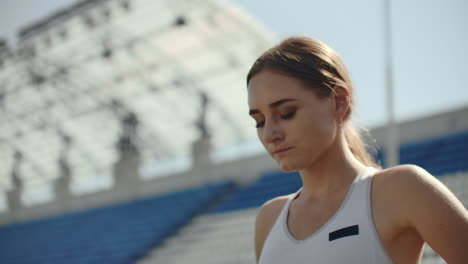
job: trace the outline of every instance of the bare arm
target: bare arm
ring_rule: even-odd
[[[412,228],[418,232],[425,242],[429,244],[444,260],[451,264],[467,263],[466,253],[468,242],[468,213],[463,205],[448,188],[422,168],[410,165],[400,166],[399,172],[394,179],[400,191],[398,201],[404,224]]]

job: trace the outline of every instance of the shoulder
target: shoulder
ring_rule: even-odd
[[[387,192],[394,197],[396,190],[402,199],[407,198],[406,195],[423,194],[420,192],[427,191],[428,188],[433,190],[438,189],[446,189],[446,187],[432,175],[424,169],[416,165],[400,165],[377,172],[373,177],[373,187],[376,191]]]
[[[426,203],[438,198],[447,198],[450,200],[456,200],[453,194],[439,180],[424,169],[415,165],[402,165],[379,171],[373,177],[373,190],[377,193],[377,197],[391,201],[392,201],[401,209],[408,207],[426,204]],[[414,208],[406,208],[411,211]]]
[[[443,184],[434,176],[421,167],[414,165],[402,165],[380,171],[375,174],[372,182],[373,196],[380,201],[374,201],[385,206],[387,212],[393,215],[398,221],[400,226],[405,227],[409,227],[417,229],[421,227],[422,222],[428,223],[428,220],[434,217],[439,217],[448,221],[455,219],[466,221],[467,217],[467,212],[461,201]]]
[[[461,258],[465,251],[462,245],[468,244],[468,214],[466,209],[450,190],[435,177],[422,168],[414,165],[402,165],[377,172],[373,177],[372,183],[373,195],[377,200],[373,201],[383,206],[387,212],[386,215],[393,219],[395,224],[401,228],[410,228],[418,233],[423,240],[427,243],[449,263],[464,263],[465,259]]]
[[[375,214],[373,218],[383,218],[378,216],[383,215],[386,223],[391,223],[391,226],[399,230],[410,226],[407,213],[412,211],[411,207],[417,205],[415,197],[420,196],[424,186],[428,186],[428,182],[432,182],[434,177],[422,168],[415,165],[400,165],[398,166],[378,171],[372,176],[372,209]],[[429,183],[430,186],[438,183]]]
[[[400,165],[390,168],[381,170],[377,172],[374,176],[378,181],[384,181],[387,183],[395,182],[396,184],[400,181],[405,180],[405,177],[428,177],[426,176],[434,177],[422,168],[416,165],[408,164],[404,165]]]
[[[261,206],[257,215],[255,225],[255,248],[257,260],[258,261],[261,252],[263,248],[263,245],[266,239],[281,211],[290,197],[290,195],[283,196],[277,197],[268,201]]]
[[[290,196],[291,195],[286,195],[284,196],[277,197],[275,198],[270,200],[263,204],[259,210],[258,214],[256,219],[257,225],[260,224],[267,227],[273,225],[287,201]]]

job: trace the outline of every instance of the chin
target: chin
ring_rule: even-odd
[[[300,167],[293,163],[284,160],[282,161],[277,162],[281,171],[286,172],[290,172],[299,171],[300,169]]]

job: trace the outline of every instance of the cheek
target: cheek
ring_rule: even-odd
[[[316,135],[326,134],[334,130],[335,126],[335,121],[328,113],[318,112],[311,112],[300,117],[297,121],[297,126],[300,131],[305,131],[311,135],[317,134]]]
[[[308,121],[301,121],[302,123],[298,131],[300,133],[301,137],[302,144],[306,147],[305,150],[313,153],[320,152],[329,147],[335,139],[336,135],[337,125],[334,119],[329,117],[316,117],[310,116]]]
[[[322,133],[320,134],[325,138],[329,137],[334,138],[334,137],[336,133],[337,124],[336,124],[335,120],[331,119],[327,119],[322,121],[317,128],[318,133]]]

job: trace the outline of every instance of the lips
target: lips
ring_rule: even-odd
[[[293,148],[291,147],[285,147],[287,148],[282,148],[275,150],[272,154],[272,155],[285,153],[286,152],[291,149]]]

